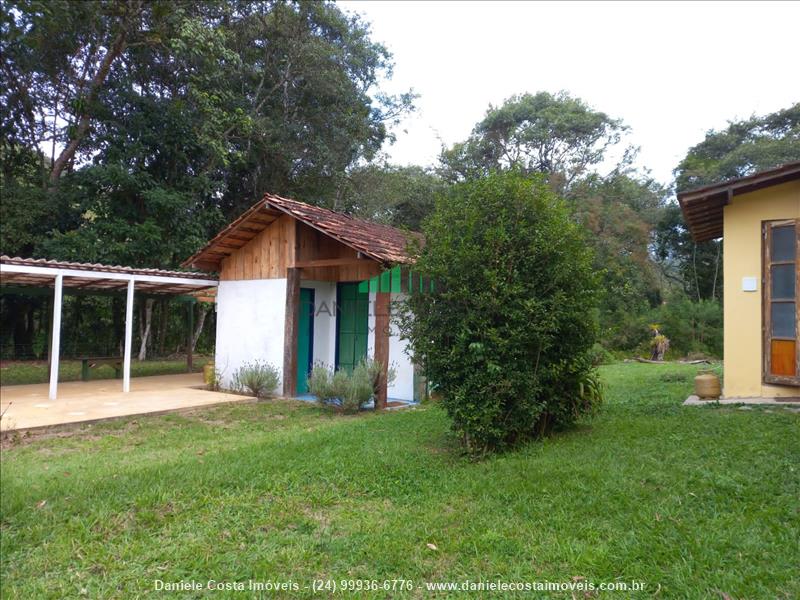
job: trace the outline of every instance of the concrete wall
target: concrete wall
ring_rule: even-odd
[[[414,380],[413,376],[414,370],[412,360],[405,352],[408,341],[401,339],[397,326],[392,321],[390,330],[389,347],[389,363],[396,373],[395,382],[387,388],[387,398],[410,401],[414,400]],[[370,292],[369,297],[370,309],[368,321],[369,328],[368,347],[368,356],[374,357],[375,341],[375,308],[376,292]],[[392,293],[390,297],[392,303],[404,300],[405,294]]]
[[[301,288],[310,288],[315,290],[314,340],[313,345],[313,355],[312,359],[314,363],[319,362],[331,367],[335,361],[336,327],[336,292],[337,286],[335,282],[301,280]]]
[[[397,325],[392,322],[389,344],[389,358],[390,366],[394,368],[396,372],[396,378],[394,382],[388,389],[388,397],[406,400],[414,400],[414,367],[410,357],[405,352],[408,345],[407,340],[401,339]],[[392,302],[405,300],[405,294],[391,294]]]
[[[256,359],[269,362],[282,371],[283,364],[286,279],[263,279],[259,280],[220,281],[217,294],[216,368],[222,372],[222,387],[230,388],[233,374],[242,364]],[[335,365],[336,331],[336,282],[301,280],[301,288],[315,289],[314,343],[313,360],[331,366]],[[414,400],[414,369],[410,358],[404,351],[408,343],[401,339],[396,325],[392,325],[389,343],[389,362],[396,372],[396,379],[388,389],[388,398],[393,399]],[[368,356],[374,357],[375,337],[375,293],[371,292],[370,297],[368,348]],[[401,294],[392,294],[392,301],[403,299]]]
[[[286,284],[286,279],[264,279],[260,280],[220,281],[217,293],[217,321],[215,367],[222,373],[222,387],[230,388],[233,374],[242,364],[256,359],[269,362],[281,372],[283,366]]]
[[[800,182],[791,182],[735,197],[724,209],[724,357],[725,365],[723,393],[725,397],[772,397],[800,395],[800,391],[797,387],[762,384],[762,222],[767,221],[800,217]],[[755,277],[759,288],[753,292],[743,291],[742,281],[744,277]]]

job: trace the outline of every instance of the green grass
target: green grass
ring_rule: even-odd
[[[4,361],[0,367],[0,381],[4,386],[11,385],[47,383],[48,379],[48,363],[44,361]],[[131,376],[134,377],[186,373],[186,359],[177,360],[151,360],[145,361],[131,360]],[[59,381],[78,381],[81,377],[81,361],[75,360],[64,360],[59,362]],[[110,365],[100,365],[90,370],[90,380],[115,378],[114,368]],[[204,357],[195,356],[193,363],[194,371],[201,371],[205,361]]]
[[[800,527],[800,414],[784,409],[697,408],[679,406],[691,390],[695,367],[631,364],[602,367],[608,394],[602,413],[572,430],[479,463],[460,456],[449,434],[446,416],[435,406],[380,415],[332,416],[309,404],[281,401],[219,407],[182,415],[157,416],[84,427],[72,436],[25,440],[5,449],[2,456],[2,572],[3,598],[164,596],[153,591],[153,580],[290,580],[304,585],[316,578],[412,579],[417,587],[409,593],[376,592],[373,597],[430,597],[422,587],[424,581],[502,580],[507,581],[640,581],[648,584],[643,594],[600,593],[598,597],[716,598],[800,598],[798,567]],[[212,597],[250,597],[230,592]],[[573,597],[568,593],[527,597]],[[311,596],[310,590],[284,596]]]

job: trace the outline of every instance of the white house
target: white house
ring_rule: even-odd
[[[397,374],[391,386],[384,385],[375,402],[380,407],[393,399],[410,401],[418,398],[415,368],[390,317],[390,306],[413,286],[408,249],[415,235],[384,225],[375,224],[309,204],[268,194],[213,238],[207,245],[184,262],[183,266],[219,273],[215,367],[222,373],[223,384],[229,384],[232,373],[246,361],[265,360],[281,369],[284,396],[306,394],[306,379],[312,365],[319,362],[338,369],[350,369],[367,355],[382,364],[385,372],[390,364]]]

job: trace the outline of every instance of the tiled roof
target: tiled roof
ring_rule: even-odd
[[[410,262],[407,251],[409,243],[412,238],[422,239],[420,234],[404,231],[396,228],[359,219],[321,207],[273,195],[267,195],[264,199],[267,204],[295,217],[310,226],[381,262],[393,264]]]
[[[219,233],[205,246],[181,265],[213,270],[214,265],[218,266],[220,260],[246,244],[282,214],[286,214],[346,245],[372,259],[385,265],[406,264],[412,262],[408,252],[409,242],[415,239],[420,242],[424,238],[418,233],[405,231],[389,226],[370,222],[317,206],[272,194],[268,194]]]

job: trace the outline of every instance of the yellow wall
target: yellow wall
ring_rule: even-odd
[[[800,388],[762,384],[762,266],[761,243],[762,221],[800,217],[800,182],[796,181],[733,197],[731,204],[724,207],[724,388],[723,393],[725,397],[757,397],[800,396]],[[756,277],[759,286],[756,292],[742,292],[742,277]]]

